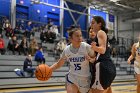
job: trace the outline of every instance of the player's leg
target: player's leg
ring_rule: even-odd
[[[101,65],[100,67],[101,63],[99,62],[98,62],[95,67],[96,69],[95,75],[96,73],[95,77],[96,75],[95,81],[92,86],[92,93],[103,93],[104,90],[100,82],[101,77],[100,79],[100,77],[102,72],[100,69],[101,69]]]
[[[104,93],[104,90],[94,89],[92,87],[91,91],[93,92],[90,93]]]
[[[134,64],[134,70],[136,74],[135,74],[137,81],[137,93],[140,93],[140,73],[139,62],[135,61]]]
[[[136,74],[137,84],[137,93],[140,93],[140,74]]]
[[[79,93],[78,87],[74,84],[68,83],[67,82],[66,87],[67,93]]]
[[[112,88],[110,87],[106,89],[103,93],[112,93]]]

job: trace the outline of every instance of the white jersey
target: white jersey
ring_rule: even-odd
[[[94,55],[94,51],[92,50],[90,45],[84,42],[81,42],[80,48],[79,48],[77,53],[73,53],[70,49],[71,46],[72,48],[72,45],[68,45],[64,50],[62,54],[67,57],[67,60],[70,64],[70,68],[69,73],[73,74],[78,76],[87,77],[91,75],[90,73],[89,62],[86,58],[86,55]]]

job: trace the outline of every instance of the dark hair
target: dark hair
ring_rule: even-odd
[[[78,30],[81,30],[81,28],[76,26],[72,26],[67,30],[69,30],[68,34],[69,32],[69,37],[72,37],[73,33]]]
[[[88,31],[87,29],[88,34],[88,38],[89,38],[89,34],[91,27],[92,26],[88,27]]]
[[[39,46],[38,50],[43,49],[43,47],[41,46]]]
[[[73,25],[71,26],[67,29],[67,30],[69,34],[69,37],[72,37],[73,33],[78,30],[81,30],[80,26],[77,26]]]
[[[15,34],[11,37],[17,37]]]
[[[106,28],[106,24],[104,20],[101,16],[93,16],[93,19],[98,23],[96,24],[101,23],[101,30],[102,30],[106,33],[108,33],[108,29]]]

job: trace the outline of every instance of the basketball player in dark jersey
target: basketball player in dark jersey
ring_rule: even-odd
[[[94,41],[96,40],[94,40],[96,35],[94,31],[93,31],[91,27],[89,27],[88,32],[88,36],[87,43],[90,44]],[[112,93],[112,88],[110,87],[106,89],[103,93]],[[93,67],[92,65],[94,65],[92,64],[94,63],[90,62],[90,68],[91,74],[93,70],[92,71]],[[94,59],[93,62],[95,59],[94,57]]]
[[[93,93],[101,93],[106,92],[104,91],[108,88],[111,89],[110,86],[114,79],[116,75],[116,70],[115,66],[112,61],[110,57],[110,50],[108,46],[107,32],[106,27],[105,29],[106,25],[105,22],[103,18],[99,16],[94,16],[92,20],[91,27],[94,32],[96,35],[93,42],[91,44],[92,48],[96,53],[96,61],[94,62],[92,74],[92,78],[91,89]]]

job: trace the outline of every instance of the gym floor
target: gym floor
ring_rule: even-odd
[[[25,88],[11,89],[4,89],[0,90],[0,93],[66,93],[65,88],[65,86],[52,86],[50,87],[41,87],[29,88]],[[112,84],[112,87],[113,93],[136,93],[136,81],[130,81],[132,82],[128,81],[130,82],[117,82]]]

